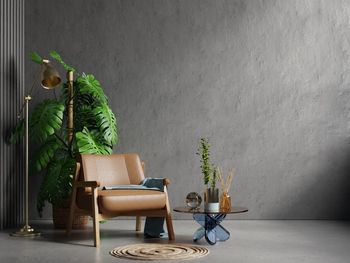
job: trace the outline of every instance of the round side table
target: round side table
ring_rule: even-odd
[[[204,237],[209,244],[212,245],[216,244],[217,241],[225,241],[229,239],[230,235],[229,231],[221,225],[222,222],[225,218],[227,214],[232,214],[243,213],[248,211],[248,209],[243,207],[231,207],[231,211],[223,211],[223,210],[216,212],[211,212],[205,211],[203,207],[198,208],[196,209],[192,209],[188,207],[175,207],[173,210],[180,213],[187,213],[192,214],[194,220],[202,226],[196,230],[196,231],[193,235],[193,240],[197,241]]]

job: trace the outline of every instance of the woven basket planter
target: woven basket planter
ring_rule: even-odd
[[[70,201],[66,200],[60,205],[62,206],[52,206],[52,210],[54,226],[57,229],[66,229],[66,225],[68,221],[69,217],[69,212],[70,208],[69,207],[69,202]],[[75,215],[73,221],[72,229],[82,229],[86,228],[87,225],[89,220],[89,216],[81,215]]]

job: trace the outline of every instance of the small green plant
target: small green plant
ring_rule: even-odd
[[[218,168],[216,165],[213,169],[211,180],[210,183],[211,181],[211,186],[212,188],[216,188],[216,181],[218,177]]]
[[[209,142],[208,138],[201,138],[199,142],[199,145],[197,153],[201,158],[200,161],[201,165],[200,167],[202,171],[204,183],[207,187],[215,188],[216,186],[217,172],[217,167],[213,168],[213,166],[210,162],[210,148],[211,146]]]

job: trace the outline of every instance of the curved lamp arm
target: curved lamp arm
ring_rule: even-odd
[[[28,122],[29,116],[29,102],[31,99],[31,94],[36,83],[36,79],[35,79],[31,88],[28,95],[24,96],[24,102],[17,117],[20,117],[24,111],[25,113],[25,185],[24,189],[25,193],[24,198],[25,196],[24,205],[25,225],[17,231],[11,234],[13,236],[25,237],[36,236],[40,235],[40,232],[36,231],[29,225],[28,206],[28,189],[29,157],[29,132],[28,134],[29,128]],[[52,66],[49,60],[42,60],[42,68],[40,72],[41,79],[40,77],[42,87],[46,89],[52,89],[59,85],[61,81],[61,79],[58,73]]]
[[[31,95],[35,86],[36,82],[40,80],[41,86],[45,89],[53,89],[57,87],[61,82],[61,79],[58,72],[51,64],[49,60],[43,58],[41,66],[42,64],[42,66],[37,75],[37,76],[33,82],[28,94],[25,96],[31,98]],[[26,101],[22,104],[20,111],[17,115],[17,118],[20,118],[22,114],[25,107]]]

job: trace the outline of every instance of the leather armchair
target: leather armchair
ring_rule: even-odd
[[[168,198],[167,187],[170,184],[168,179],[163,179],[164,187],[164,192],[153,190],[127,189],[119,190],[103,190],[99,187],[134,184],[140,184],[144,177],[144,165],[137,154],[120,154],[102,155],[82,154],[79,162],[77,162],[75,175],[73,179],[69,219],[66,231],[68,235],[71,233],[74,213],[89,215],[93,218],[94,238],[94,246],[99,248],[100,242],[99,220],[100,221],[119,216],[136,216],[136,231],[140,231],[141,225],[141,216],[154,217],[165,217],[168,232],[169,240],[174,240],[175,238],[172,222],[171,211]]]

